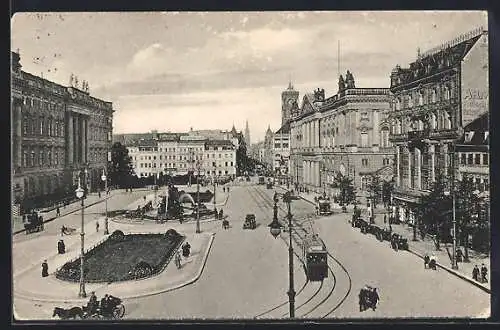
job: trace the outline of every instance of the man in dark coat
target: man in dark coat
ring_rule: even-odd
[[[47,260],[44,260],[42,264],[42,277],[47,277],[48,275],[48,265]]]
[[[486,267],[483,262],[481,269],[481,282],[483,282],[483,283],[488,281],[487,278],[487,273],[488,271]]]
[[[372,290],[371,294],[372,310],[375,310],[377,306],[377,304],[380,298],[379,296],[376,288],[373,288],[373,292]]]
[[[475,265],[472,272],[472,276],[475,281],[479,281],[479,273],[480,273],[479,269],[477,265]]]

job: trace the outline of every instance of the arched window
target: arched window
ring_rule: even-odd
[[[399,98],[396,98],[395,103],[395,110],[398,111],[401,109],[401,102]]]
[[[437,127],[436,119],[436,115],[433,113],[431,113],[429,117],[429,122],[431,130],[432,129],[436,129]]]
[[[368,147],[368,136],[367,132],[362,132],[361,135],[361,147]]]
[[[41,166],[45,165],[44,164],[44,152],[43,150],[39,150],[39,157],[38,161],[39,161],[38,165]]]
[[[35,152],[33,149],[31,152],[30,162],[29,166],[33,167],[34,165],[35,167],[35,160],[36,162],[35,156]]]
[[[418,98],[419,106],[425,105],[424,104],[424,93],[425,92],[421,91],[418,94]]]
[[[451,116],[446,110],[444,113],[444,128],[447,129],[451,129],[452,122],[451,121]]]
[[[380,132],[380,147],[385,148],[389,147],[389,130],[387,127],[383,127]]]
[[[450,90],[449,86],[445,86],[444,89],[444,100],[449,100],[450,98]]]
[[[23,150],[23,157],[22,161],[23,167],[28,167],[29,158],[28,153],[28,151],[27,150]]]
[[[39,122],[39,135],[43,135],[44,133],[44,118],[42,117],[40,117]]]
[[[435,89],[432,89],[431,94],[431,102],[434,103],[437,101],[437,94]]]
[[[54,156],[54,165],[59,165],[59,153],[56,149]]]
[[[52,153],[50,149],[47,153],[48,163],[49,166],[52,166]]]
[[[28,116],[24,115],[23,118],[23,134],[24,136],[28,135],[29,124],[28,120]]]
[[[408,96],[408,107],[411,108],[413,107],[413,99],[411,94],[409,95]]]

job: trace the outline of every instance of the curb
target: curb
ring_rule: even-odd
[[[80,209],[77,209],[64,214],[62,214],[58,217],[53,217],[43,221],[44,224],[52,221],[59,218],[72,214],[76,212],[81,211],[81,207]],[[110,196],[108,197],[93,203],[89,204],[85,206],[85,210],[87,208],[103,202],[106,200],[111,198],[113,196]],[[12,232],[12,235],[16,235],[18,234],[26,231],[26,229],[23,229],[19,230]]]
[[[491,290],[480,283],[479,283],[456,271],[437,262],[436,261],[436,265],[441,268],[450,273],[472,284],[489,294],[491,294]],[[424,257],[419,253],[415,251],[408,249],[407,251],[418,257],[422,259],[424,259]]]
[[[151,296],[176,290],[191,284],[195,282],[200,278],[203,271],[205,267],[212,244],[214,239],[215,233],[211,233],[208,245],[205,251],[205,254],[203,258],[202,263],[194,277],[174,286],[159,290],[145,293],[141,294],[137,294],[128,296],[121,296],[120,299],[133,299]],[[28,296],[22,293],[14,292],[13,291],[13,295],[19,298],[32,301],[44,302],[51,303],[85,303],[87,300],[87,298],[79,299],[50,298],[44,298],[34,297]]]

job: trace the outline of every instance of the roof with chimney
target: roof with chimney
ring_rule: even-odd
[[[489,112],[485,112],[477,118],[464,127],[462,136],[457,142],[457,146],[459,146],[460,151],[467,151],[468,147],[473,147],[475,151],[477,147],[482,146],[489,150],[490,135],[489,137]]]

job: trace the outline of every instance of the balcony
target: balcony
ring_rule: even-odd
[[[437,139],[456,139],[460,137],[460,132],[456,129],[441,129],[439,130],[435,130],[430,133],[430,138]]]
[[[430,130],[428,129],[423,129],[425,130],[413,131],[409,131],[407,134],[409,142],[410,141],[421,140],[429,138],[430,134]]]
[[[389,137],[389,141],[392,142],[406,142],[408,139],[408,134],[406,133],[400,133],[398,134],[391,134]]]

